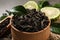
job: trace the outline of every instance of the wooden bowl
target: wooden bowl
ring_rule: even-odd
[[[50,32],[50,22],[47,27],[40,31],[36,32],[22,32],[14,27],[11,22],[11,28],[12,40],[47,40],[49,38]]]
[[[0,33],[0,37],[5,36],[3,35],[7,33],[5,32],[11,29],[11,27],[10,22],[8,25],[4,27]],[[11,16],[7,16],[7,17],[0,21],[0,23],[4,22],[7,18],[11,18],[9,19],[13,18]]]

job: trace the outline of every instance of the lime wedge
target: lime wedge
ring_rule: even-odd
[[[38,4],[34,1],[29,1],[23,5],[25,8],[30,9],[34,9],[38,10],[39,8],[38,9]]]
[[[57,18],[60,14],[60,10],[58,8],[50,7],[45,7],[40,10],[45,13],[47,17],[48,16],[50,19],[54,19]]]

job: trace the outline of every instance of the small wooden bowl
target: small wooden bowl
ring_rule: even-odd
[[[0,32],[0,37],[4,36],[3,33],[4,35],[6,31],[11,29],[11,24],[10,23],[2,29],[5,29]],[[7,17],[0,21],[0,23],[1,23],[7,19],[8,18],[10,18],[11,20],[12,16],[7,16]]]

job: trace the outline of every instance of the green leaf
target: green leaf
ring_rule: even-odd
[[[47,1],[39,1],[38,5],[40,9],[47,6],[51,6],[49,2]]]
[[[60,8],[60,3],[58,3],[56,4],[52,5],[57,8]]]
[[[7,11],[10,14],[21,16],[21,15],[26,15],[27,13],[26,9],[23,6],[19,5],[12,8],[12,10],[9,11]],[[12,11],[12,10],[14,10]]]
[[[60,28],[56,27],[51,27],[52,30],[50,30],[54,33],[60,34]]]
[[[51,29],[52,32],[60,34],[60,23],[53,23],[52,25],[51,23],[51,27],[52,31]]]
[[[23,6],[19,5],[12,8],[15,10],[23,13],[26,13],[26,10]]]
[[[7,13],[2,13],[4,14],[0,17],[0,21],[7,17],[8,16]]]
[[[1,16],[0,19],[0,21],[7,17],[8,16]]]

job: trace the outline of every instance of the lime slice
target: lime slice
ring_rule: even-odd
[[[54,19],[57,18],[60,14],[60,10],[58,8],[50,7],[45,7],[40,10],[45,13],[47,17],[48,16],[50,19]]]
[[[34,1],[29,1],[23,5],[25,8],[30,9],[34,9],[38,10],[39,8],[38,9],[38,4]]]

